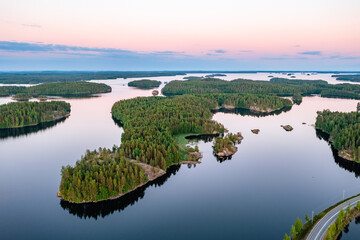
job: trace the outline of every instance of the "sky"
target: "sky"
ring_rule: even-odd
[[[244,71],[248,70],[349,71],[360,71],[360,0],[354,0],[224,0],[220,1],[206,0],[76,0],[0,0],[0,71],[53,70],[122,70],[126,71],[151,70],[220,70]]]

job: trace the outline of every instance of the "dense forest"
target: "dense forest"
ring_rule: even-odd
[[[54,121],[65,117],[69,114],[70,110],[70,104],[62,101],[54,101],[50,102],[17,102],[0,105],[0,129],[11,128],[16,128],[35,125],[46,122]]]
[[[96,150],[92,151],[87,150],[85,156],[82,157],[80,161],[77,161],[75,167],[67,166],[62,168],[61,172],[62,178],[60,186],[59,195],[66,200],[77,203],[104,200],[124,194],[138,186],[148,181],[147,175],[143,169],[135,163],[125,158],[123,152],[117,150],[116,146],[111,150],[101,147],[97,152]]]
[[[114,170],[119,168],[119,159],[133,159],[137,162],[142,163],[165,170],[173,164],[177,164],[184,160],[196,160],[198,155],[193,153],[198,151],[197,147],[192,151],[181,146],[176,137],[182,134],[199,134],[220,133],[224,132],[224,126],[210,119],[213,114],[211,110],[216,109],[225,104],[231,104],[249,109],[252,105],[262,110],[291,106],[291,101],[274,96],[262,96],[235,94],[208,94],[200,96],[186,95],[170,97],[139,97],[116,102],[112,108],[112,117],[123,125],[124,132],[121,137],[121,146],[113,151],[101,149],[100,153],[94,152],[87,152],[86,156],[72,168],[68,166],[62,170],[62,179],[60,189],[60,195],[65,199],[73,202],[96,201],[113,197],[132,189],[145,180],[140,173],[122,178],[120,171],[119,176],[113,175],[119,171]],[[100,185],[99,180],[100,173],[101,168],[105,179]],[[120,185],[119,179],[125,179]],[[100,163],[101,167],[95,168]],[[125,186],[125,190],[121,189]]]
[[[161,81],[152,80],[145,79],[141,80],[129,81],[128,86],[134,87],[142,89],[150,89],[159,87],[161,83]]]
[[[336,78],[336,80],[344,81],[359,82],[360,82],[360,74],[355,74],[357,75],[333,75],[331,76]]]
[[[206,78],[202,79],[193,79],[185,81],[173,81],[166,85],[162,90],[164,95],[169,96],[187,94],[223,93],[240,93],[261,94],[283,96],[290,96],[288,97],[296,96],[296,99],[299,99],[299,95],[304,96],[315,94],[319,94],[324,97],[352,98],[356,99],[360,99],[360,86],[351,84],[339,84],[333,85],[329,84],[325,81],[319,80],[292,80],[281,78],[273,78],[269,81],[257,81],[242,79],[240,79],[229,81],[213,78]]]
[[[111,92],[111,87],[107,85],[102,83],[84,82],[62,82],[58,83],[45,83],[28,87],[0,86],[0,96],[7,96],[20,93],[26,94],[30,96],[35,97],[42,95],[54,96],[73,97],[85,97],[94,94]]]
[[[118,71],[107,71],[91,72],[69,71],[64,72],[58,71],[50,72],[52,71],[45,71],[43,72],[0,72],[0,83],[13,84],[33,84],[51,82],[69,82],[89,80],[107,79],[126,78],[132,78],[153,77],[166,76],[185,75],[185,72],[163,71],[157,71],[153,72],[149,71],[130,71],[126,72]]]
[[[330,141],[335,149],[339,151],[339,155],[344,158],[351,160],[359,161],[360,151],[360,113],[356,112],[347,113],[337,112],[332,112],[328,110],[323,111],[318,113],[315,126],[318,129],[330,135]]]

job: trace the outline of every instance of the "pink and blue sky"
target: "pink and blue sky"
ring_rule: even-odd
[[[0,0],[0,71],[23,70],[291,70],[360,71],[360,0],[254,0],[250,1],[232,0],[215,1],[211,0],[101,0]]]

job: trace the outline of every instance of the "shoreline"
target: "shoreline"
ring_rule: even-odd
[[[36,124],[25,125],[23,126],[7,128],[0,128],[0,131],[4,130],[8,130],[19,129],[29,127],[33,127],[43,124],[54,122],[60,121],[64,119],[65,119],[70,116],[70,113],[65,114],[67,115],[57,117],[52,120],[48,121],[40,122]]]
[[[65,201],[69,203],[76,204],[96,203],[97,203],[110,200],[114,200],[122,197],[128,194],[145,185],[149,184],[167,173],[167,172],[159,168],[156,168],[157,172],[158,171],[155,175],[150,175],[150,176],[147,174],[148,178],[148,181],[144,183],[138,185],[134,188],[125,193],[121,193],[118,195],[113,197],[109,197],[109,198],[96,201],[90,201],[74,202],[67,200],[62,197],[60,193],[60,190],[57,191],[57,197],[61,198],[64,202]],[[155,168],[149,165],[143,163],[137,162],[134,160],[129,160],[131,161],[138,165],[147,173],[147,172],[148,168]],[[145,167],[146,169],[143,168]]]

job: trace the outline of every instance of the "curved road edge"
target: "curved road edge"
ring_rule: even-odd
[[[322,218],[320,219],[312,229],[306,238],[306,240],[323,240],[327,231],[327,230],[330,226],[336,219],[341,209],[342,206],[344,210],[346,210],[350,202],[351,207],[357,206],[356,205],[359,200],[360,202],[360,196],[356,196],[340,204],[330,211]]]

